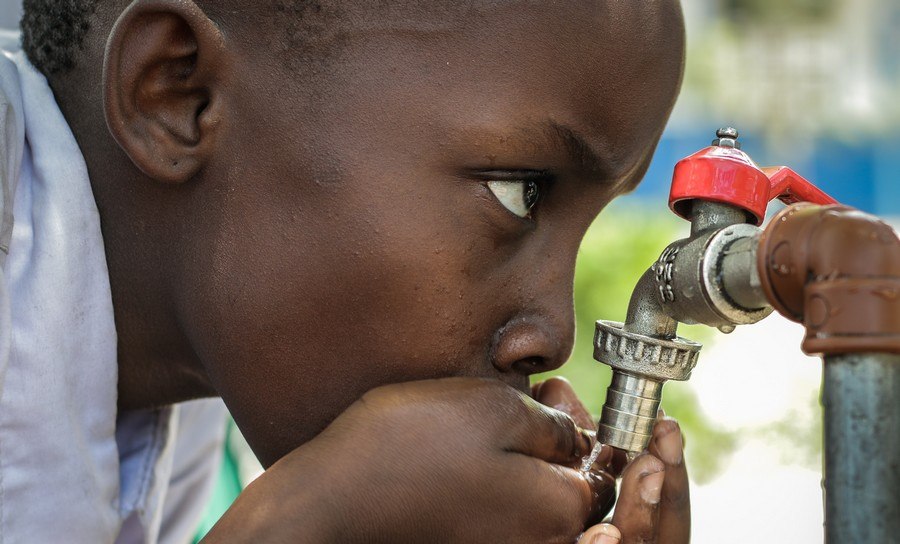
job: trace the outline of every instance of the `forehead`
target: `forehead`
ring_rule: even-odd
[[[588,157],[600,155],[623,167],[634,162],[640,146],[634,146],[635,139],[656,136],[671,106],[682,73],[683,31],[679,5],[673,1],[624,2],[580,1],[544,2],[381,2],[376,4],[345,3],[324,8],[323,19],[333,21],[314,32],[312,47],[329,51],[328,68],[320,72],[328,86],[327,103],[315,106],[329,125],[323,134],[341,128],[335,119],[352,120],[357,129],[370,123],[388,135],[392,128],[405,132],[446,130],[446,140],[513,137],[531,133],[534,141],[550,134]],[[410,121],[426,119],[427,128]]]
[[[583,0],[549,1],[499,1],[459,2],[408,0],[397,2],[339,4],[325,9],[319,27],[310,31],[309,38],[338,56],[351,50],[356,53],[366,49],[382,60],[404,62],[417,55],[428,59],[429,64],[444,71],[438,61],[467,60],[455,67],[495,74],[510,73],[539,69],[533,76],[551,79],[558,77],[573,78],[575,83],[591,84],[591,76],[603,76],[607,84],[624,83],[633,75],[652,76],[657,66],[652,57],[662,57],[680,66],[683,44],[683,31],[679,4],[671,0],[653,0],[638,2]]]
[[[683,29],[679,3],[673,0],[651,0],[636,2],[609,0],[468,1],[440,0],[406,0],[364,3],[344,1],[322,9],[319,25],[308,33],[309,38],[327,45],[326,50],[342,51],[343,47],[368,45],[383,53],[382,46],[394,44],[409,54],[418,51],[410,46],[420,45],[419,53],[433,57],[443,45],[443,54],[452,55],[453,50],[473,63],[505,64],[509,67],[509,61],[530,62],[552,61],[560,74],[571,76],[570,68],[579,64],[587,70],[612,67],[636,70],[652,65],[648,56],[660,56],[679,61],[683,47]],[[569,62],[560,64],[559,55],[567,55]]]

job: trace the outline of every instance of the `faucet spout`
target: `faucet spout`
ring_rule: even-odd
[[[668,379],[687,380],[696,364],[701,344],[676,336],[677,322],[666,313],[660,297],[655,263],[640,279],[632,295],[625,323],[598,320],[594,343],[594,358],[612,367],[613,375],[607,393],[598,428],[598,441],[631,452],[640,452],[648,446],[661,400],[663,385]]]

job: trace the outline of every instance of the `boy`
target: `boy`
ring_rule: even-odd
[[[177,541],[190,516],[212,438],[202,434],[220,414],[208,405],[168,406],[192,399],[221,395],[267,472],[246,490],[208,537],[209,541],[570,542],[609,507],[612,480],[601,472],[584,477],[572,468],[591,446],[569,417],[525,397],[529,375],[562,365],[572,347],[572,271],[581,235],[604,205],[639,182],[674,102],[682,71],[683,31],[676,2],[353,2],[137,0],[48,2],[26,0],[22,42],[31,62],[48,77],[49,90],[21,53],[3,64],[7,199],[14,209],[1,240],[10,240],[4,272],[12,322],[4,326],[0,525],[5,540]],[[685,542],[688,534],[687,490],[676,424],[660,423],[650,452],[627,469],[613,526],[597,526],[590,534],[630,542]],[[578,412],[571,389],[551,381],[537,399]]]

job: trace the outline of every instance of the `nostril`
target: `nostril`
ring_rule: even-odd
[[[555,334],[553,327],[539,319],[529,318],[520,318],[509,322],[497,332],[494,338],[492,364],[502,372],[513,372],[526,375],[547,371],[559,367],[567,356],[569,343],[561,339],[559,334]]]
[[[540,373],[551,369],[551,366],[544,358],[536,357],[525,359],[513,363],[512,368],[513,371],[520,374],[531,374]]]

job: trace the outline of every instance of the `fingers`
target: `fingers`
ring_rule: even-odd
[[[596,432],[596,423],[578,397],[568,380],[561,377],[554,377],[538,383],[532,387],[532,396],[539,402],[568,414],[578,426],[592,432]],[[604,446],[593,465],[598,470],[608,471],[609,467],[614,455],[613,448]],[[620,466],[615,476],[622,472]]]
[[[688,479],[683,456],[683,442],[680,429],[675,420],[661,417],[655,425],[648,451],[636,458],[624,471],[620,496],[613,522],[623,535],[622,542],[685,544],[690,540],[690,508]]]
[[[578,544],[616,544],[620,542],[622,537],[621,533],[614,525],[608,524],[600,524],[589,528],[581,537],[578,541]]]
[[[596,430],[596,424],[576,394],[569,381],[561,377],[554,377],[535,385],[532,389],[533,396],[538,402],[569,414],[580,427],[587,429]]]
[[[541,404],[523,396],[522,409],[513,420],[513,424],[508,435],[510,440],[507,450],[537,458],[547,462],[571,466],[580,461],[581,458],[590,453],[592,446],[592,438],[589,432],[576,425],[574,420],[568,414]]]
[[[584,475],[591,487],[592,499],[589,513],[586,524],[590,526],[603,520],[612,509],[615,503],[616,497],[616,487],[615,478],[605,472],[591,471]]]
[[[603,473],[591,473],[583,474],[572,468],[545,463],[536,459],[520,456],[517,460],[505,463],[505,468],[516,475],[528,474],[528,492],[540,490],[541,499],[538,503],[528,502],[520,505],[513,502],[507,502],[507,506],[512,510],[525,510],[539,508],[528,516],[526,524],[533,523],[535,527],[542,527],[543,535],[533,535],[534,541],[574,541],[577,535],[588,525],[600,522],[611,510],[616,500],[616,483],[612,477]],[[521,492],[517,496],[527,495]]]
[[[621,476],[625,468],[628,464],[628,455],[626,451],[617,448],[609,447],[610,451],[608,455],[608,458],[605,470],[613,476],[617,478]]]
[[[655,426],[648,450],[665,464],[665,478],[661,493],[659,520],[659,534],[664,536],[664,542],[687,543],[690,538],[690,507],[688,475],[683,458],[683,440],[678,423],[672,419],[659,419]]]
[[[534,403],[531,410],[518,419],[523,429],[530,428],[531,432],[519,434],[521,441],[513,451],[533,457],[528,461],[534,465],[534,487],[547,490],[555,489],[560,491],[554,503],[546,506],[551,509],[562,509],[563,513],[582,512],[582,526],[599,522],[610,512],[615,502],[616,479],[603,471],[591,471],[585,474],[567,467],[580,465],[581,458],[589,454],[593,445],[592,436],[576,426],[576,418],[593,426],[587,411],[580,402],[568,382],[563,379],[550,379],[532,390],[538,401],[550,406]],[[612,455],[611,448],[605,448],[600,461],[604,466]],[[568,465],[549,467],[545,462],[557,465]],[[574,450],[574,455],[567,454]]]
[[[652,455],[645,453],[636,458],[625,470],[622,477],[620,496],[612,522],[625,536],[624,542],[656,543],[658,536],[657,530],[663,485],[666,474],[664,463]]]
[[[662,542],[674,544],[687,543],[690,537],[690,508],[688,476],[683,458],[683,439],[678,423],[661,413],[653,432],[653,436],[648,447],[650,455],[642,455],[622,472],[625,462],[624,452],[610,448],[604,451],[595,466],[605,467],[615,475],[623,474],[620,497],[613,522],[621,531],[624,542]],[[579,426],[593,428],[593,421],[568,382],[560,378],[552,378],[533,387],[534,398],[540,402],[569,414]],[[594,515],[598,514],[606,505],[598,507],[595,499]],[[598,536],[608,539],[611,535],[603,534]]]
[[[370,451],[378,451],[375,474],[390,485],[376,484],[371,477],[363,479],[367,494],[390,499],[400,495],[404,506],[430,513],[426,521],[436,527],[454,527],[445,520],[458,516],[465,521],[460,533],[480,531],[486,519],[496,531],[496,520],[505,516],[511,523],[498,528],[508,537],[499,539],[487,532],[483,539],[469,538],[460,541],[574,542],[594,511],[599,517],[610,511],[615,495],[615,481],[607,475],[584,475],[570,466],[591,451],[591,441],[570,416],[542,404],[501,382],[494,380],[448,378],[441,380],[396,384],[368,392],[355,411],[345,411],[341,437],[353,436],[355,443],[371,444]],[[442,490],[436,514],[432,498],[437,487]],[[421,437],[421,443],[410,449],[411,436]],[[383,501],[373,501],[376,514]],[[364,432],[368,440],[359,442]]]

